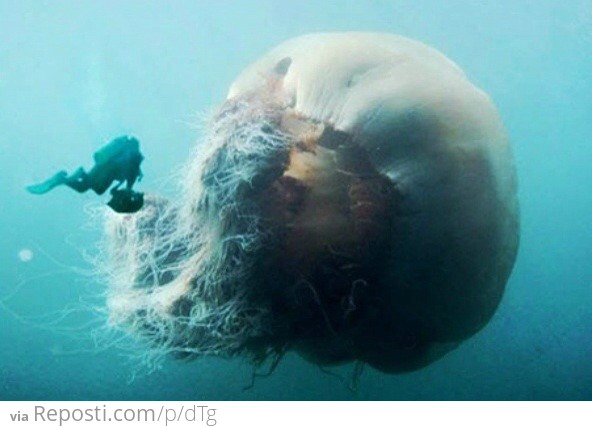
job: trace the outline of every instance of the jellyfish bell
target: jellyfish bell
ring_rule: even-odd
[[[371,33],[331,33],[307,35],[285,42],[246,68],[230,87],[228,97],[211,120],[188,165],[178,202],[146,195],[146,207],[134,216],[108,215],[106,236],[110,249],[104,268],[109,273],[108,305],[111,323],[148,340],[152,346],[180,356],[245,354],[257,361],[288,349],[321,366],[358,360],[386,372],[402,372],[428,365],[481,329],[491,318],[500,301],[515,259],[518,242],[518,212],[513,161],[502,123],[487,95],[470,83],[460,68],[433,48],[399,36]]]

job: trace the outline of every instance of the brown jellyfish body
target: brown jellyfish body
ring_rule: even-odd
[[[109,215],[107,222],[108,255],[103,268],[109,273],[108,304],[110,323],[148,341],[153,348],[182,357],[206,355],[246,355],[256,361],[290,350],[321,366],[358,360],[388,373],[411,371],[433,362],[481,329],[496,311],[515,259],[519,235],[515,172],[503,124],[486,94],[471,84],[455,64],[429,46],[399,36],[373,33],[328,33],[303,36],[281,44],[243,71],[231,87],[227,98],[210,121],[189,162],[181,196],[175,202],[147,195],[144,209],[135,215]]]

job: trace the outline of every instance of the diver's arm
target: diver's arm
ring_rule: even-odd
[[[124,180],[117,180],[116,183],[116,185],[112,187],[113,188],[110,191],[112,195],[114,191],[119,190],[119,189],[124,182]]]

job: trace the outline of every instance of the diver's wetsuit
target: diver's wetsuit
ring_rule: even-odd
[[[131,190],[133,185],[142,175],[139,165],[143,159],[142,155],[138,153],[125,154],[126,159],[117,159],[111,164],[95,165],[88,173],[81,167],[76,170],[72,175],[65,178],[64,184],[81,193],[91,189],[96,193],[100,195],[104,193],[114,181],[118,181],[117,188],[125,181],[127,190]]]
[[[66,171],[60,171],[47,180],[39,184],[28,186],[27,190],[34,194],[43,194],[60,185],[65,185],[81,193],[90,189],[101,196],[116,180],[117,184],[111,189],[112,200],[108,203],[115,211],[128,213],[138,211],[143,203],[143,194],[132,191],[132,187],[136,181],[142,178],[140,165],[144,158],[139,149],[139,142],[135,137],[122,136],[114,139],[93,154],[95,164],[88,173],[81,166],[69,177]],[[126,188],[121,190],[118,188],[126,181]]]

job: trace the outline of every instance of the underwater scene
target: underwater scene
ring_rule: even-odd
[[[0,0],[0,325],[0,400],[592,400],[592,223],[592,167],[592,0],[449,1],[423,0],[329,1],[23,1]]]

